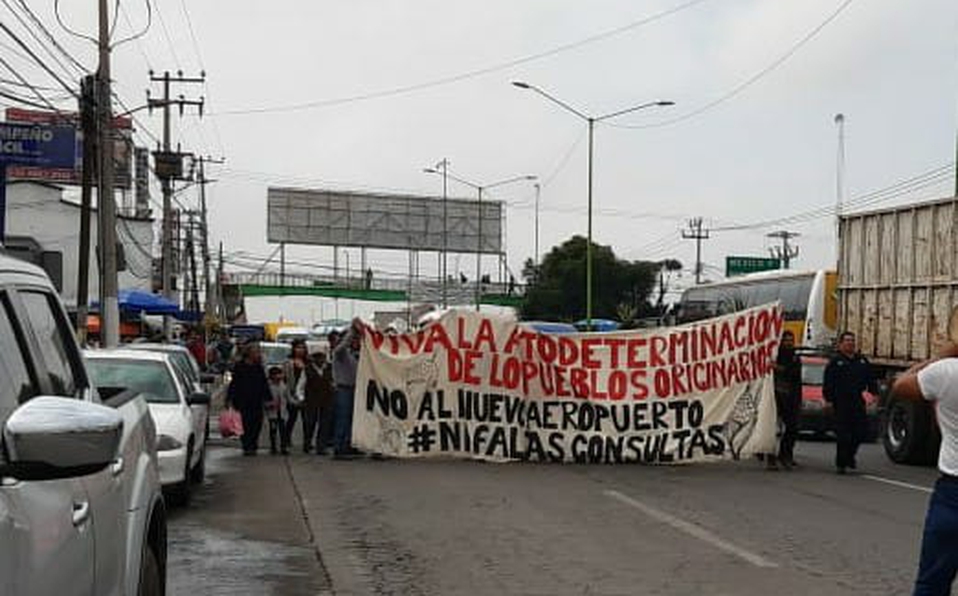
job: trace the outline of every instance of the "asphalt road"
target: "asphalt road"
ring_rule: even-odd
[[[823,594],[909,594],[915,568],[925,507],[935,470],[891,465],[877,444],[863,447],[857,476],[837,476],[831,469],[834,443],[801,441],[797,450],[801,468],[792,472],[766,472],[757,461],[673,467],[488,464],[459,461],[334,461],[316,456],[242,458],[234,447],[210,446],[209,478],[189,508],[174,512],[170,530],[170,585],[172,594],[669,594]]]

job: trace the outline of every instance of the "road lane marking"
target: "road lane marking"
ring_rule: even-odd
[[[709,531],[699,526],[671,515],[640,502],[616,490],[605,490],[605,495],[640,511],[649,517],[674,528],[715,547],[720,550],[733,555],[757,567],[764,568],[778,568],[777,564],[761,556],[741,548],[723,539]]]
[[[933,492],[932,488],[900,481],[890,479],[866,474],[861,477],[874,481],[883,483],[902,488],[905,488],[922,492],[929,494]]]

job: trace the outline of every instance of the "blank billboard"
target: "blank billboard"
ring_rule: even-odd
[[[439,251],[474,253],[479,249],[479,204],[476,200],[355,192],[324,190],[310,190],[270,187],[268,191],[267,213],[268,241],[274,243],[364,247],[406,250]],[[482,252],[490,254],[502,253],[502,202],[483,200],[482,205]]]

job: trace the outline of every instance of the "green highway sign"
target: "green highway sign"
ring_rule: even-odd
[[[780,259],[774,258],[743,256],[726,256],[726,277],[730,277],[763,271],[776,270],[781,268],[781,264]]]

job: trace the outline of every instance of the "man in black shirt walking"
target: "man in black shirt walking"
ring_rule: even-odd
[[[782,433],[777,461],[773,455],[767,458],[767,468],[776,469],[776,463],[787,471],[795,465],[794,456],[794,447],[798,434],[798,426],[802,400],[801,360],[796,350],[794,334],[790,331],[785,331],[782,336],[775,367],[774,381],[777,411],[782,428]]]
[[[845,332],[839,337],[838,352],[829,362],[825,370],[823,389],[824,398],[834,409],[835,430],[837,435],[836,466],[838,474],[844,474],[847,469],[856,469],[857,465],[856,458],[858,447],[867,434],[867,417],[863,391],[868,390],[874,394],[878,393],[877,383],[868,360],[857,351],[856,338],[853,333]]]

